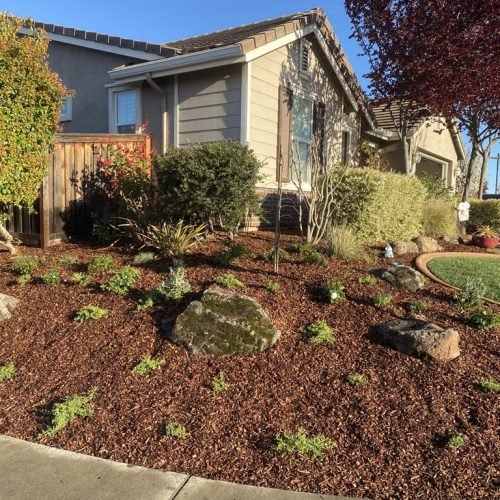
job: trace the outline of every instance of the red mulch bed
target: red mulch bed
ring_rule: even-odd
[[[193,286],[193,294],[177,305],[140,312],[134,310],[140,291],[124,298],[99,291],[97,287],[80,288],[70,283],[48,287],[36,279],[25,287],[17,285],[10,271],[9,255],[0,253],[0,292],[16,296],[23,302],[10,321],[0,323],[0,363],[11,360],[17,365],[14,379],[0,385],[0,433],[32,441],[49,424],[43,410],[68,395],[87,393],[92,386],[99,386],[94,417],[76,421],[53,437],[44,439],[44,444],[128,463],[188,473],[210,478],[287,489],[374,498],[493,498],[497,494],[499,453],[497,394],[480,391],[475,383],[484,376],[500,379],[498,360],[498,332],[482,332],[467,327],[452,306],[453,291],[431,282],[418,294],[399,292],[388,284],[360,285],[357,280],[371,268],[384,265],[382,257],[375,263],[332,261],[329,267],[306,266],[296,254],[291,263],[283,263],[277,295],[264,288],[273,266],[259,257],[272,246],[272,233],[256,233],[239,239],[256,257],[245,258],[227,270],[215,267],[211,255],[222,246],[222,237],[214,238],[189,257],[187,275]],[[258,300],[283,334],[273,349],[257,356],[194,357],[162,337],[157,323],[185,305],[224,272],[231,272],[246,284],[245,292]],[[435,364],[411,358],[375,343],[371,336],[373,326],[406,314],[405,304],[416,297],[429,302],[428,319],[460,331],[462,356],[447,364]],[[303,427],[310,433],[323,433],[336,441],[336,448],[321,460],[295,454],[279,455],[272,448],[275,434]],[[46,263],[35,275],[45,273],[62,255],[74,254],[85,264],[96,253],[108,252],[120,263],[131,263],[131,252],[67,244],[45,251]],[[309,346],[299,328],[317,319],[325,319],[338,330],[336,344],[329,346]],[[346,284],[348,300],[334,307],[316,300],[315,289],[330,277]],[[72,320],[75,312],[89,303],[109,309],[108,317],[78,326]],[[167,360],[163,368],[144,378],[130,372],[139,359],[149,354]],[[138,288],[149,291],[165,277],[160,268],[144,268]],[[164,436],[164,423],[173,420],[186,426],[190,437],[183,441]],[[387,310],[375,309],[369,298],[379,291],[391,292],[394,304]],[[360,371],[371,381],[366,387],[353,388],[344,381],[347,374]],[[211,389],[211,380],[222,370],[231,387],[217,396]],[[461,432],[470,438],[464,448],[452,449],[445,445],[450,435]],[[67,278],[84,266],[59,266]],[[41,250],[22,248],[21,253],[41,254]],[[463,246],[447,245],[447,250],[464,250]],[[397,259],[410,263],[415,255]],[[285,249],[293,238],[284,236]],[[96,284],[106,278],[99,275]]]

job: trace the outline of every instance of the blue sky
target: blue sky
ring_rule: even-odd
[[[184,0],[180,2],[167,0],[95,0],[0,0],[0,10],[8,11],[23,17],[30,17],[41,21],[142,40],[160,43],[239,25],[310,9],[319,6],[307,1],[292,0],[288,1],[254,0],[247,5],[234,0]],[[326,0],[321,6],[325,11],[362,85],[366,88],[367,82],[361,77],[368,69],[367,59],[359,55],[360,49],[356,42],[350,39],[351,25],[345,12],[342,0]],[[489,191],[493,192],[495,180],[496,160],[489,160]],[[497,145],[492,155],[500,154],[500,145]]]

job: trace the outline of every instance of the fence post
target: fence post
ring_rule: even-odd
[[[50,205],[48,184],[49,182],[49,176],[45,176],[43,180],[40,192],[39,203],[40,231],[40,247],[43,249],[48,249],[50,242]],[[50,158],[52,161],[52,156]]]

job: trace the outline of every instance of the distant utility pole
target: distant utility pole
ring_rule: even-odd
[[[496,159],[496,171],[495,190],[495,194],[498,194],[500,190],[499,181],[499,168],[500,154],[495,155],[497,156],[490,156],[489,159]]]

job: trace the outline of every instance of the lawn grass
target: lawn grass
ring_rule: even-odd
[[[483,282],[487,289],[485,296],[496,301],[500,301],[500,261],[495,258],[451,257],[437,257],[428,262],[428,267],[435,276],[446,282],[459,288],[463,288],[468,277],[480,278]]]

